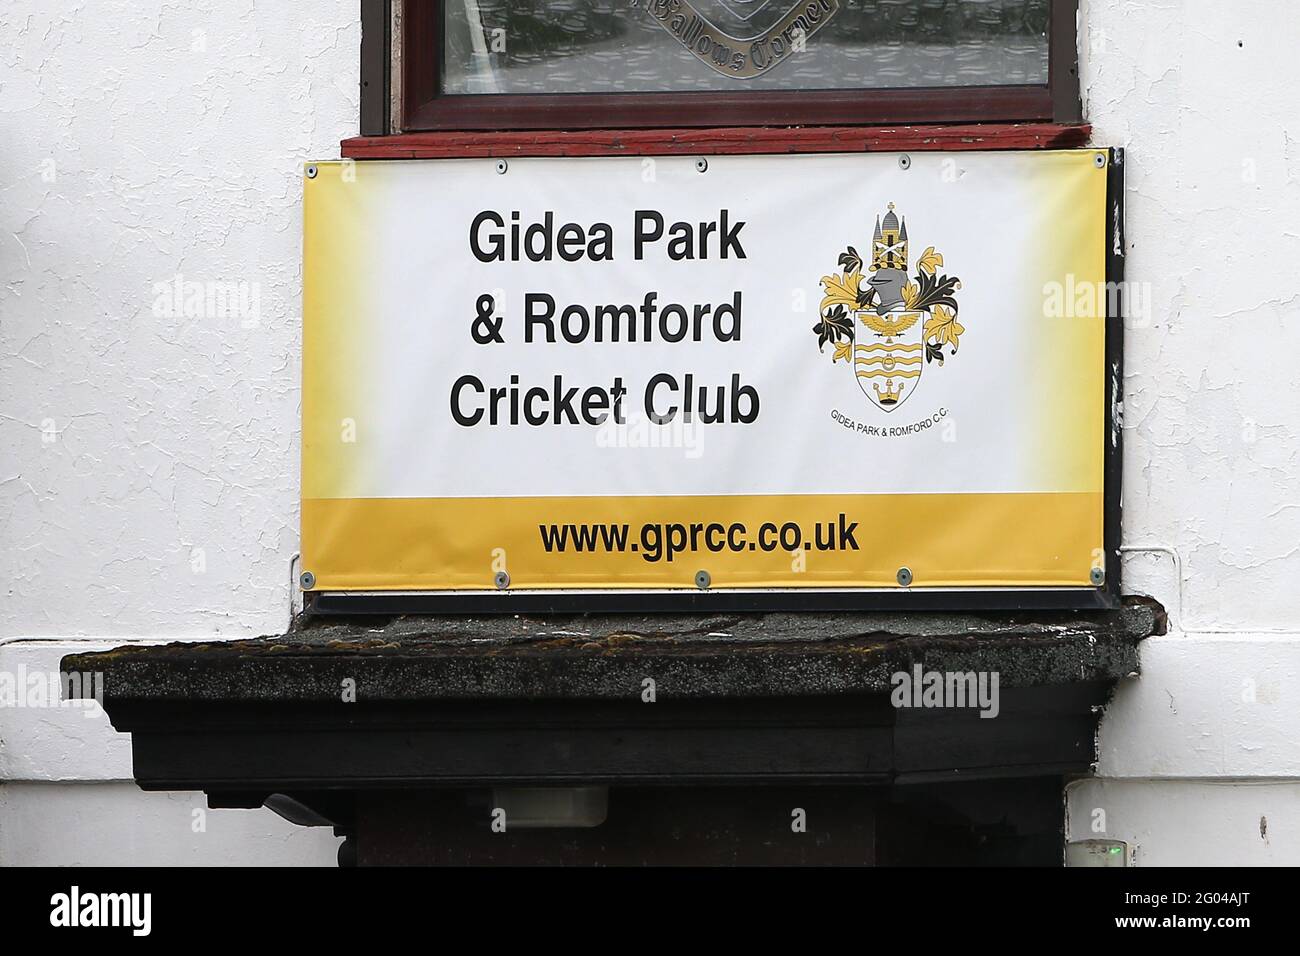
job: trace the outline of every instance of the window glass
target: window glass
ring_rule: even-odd
[[[915,88],[999,85],[1042,85],[1048,83],[1048,0],[448,0],[444,4],[443,92],[449,94],[520,94]]]

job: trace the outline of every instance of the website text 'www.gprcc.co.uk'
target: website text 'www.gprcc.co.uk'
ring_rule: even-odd
[[[764,521],[754,531],[744,522],[644,523],[638,526],[625,523],[569,524],[541,524],[539,528],[542,546],[547,553],[637,553],[647,562],[671,562],[679,555],[700,553],[751,552],[858,551],[857,522],[851,522],[841,512],[834,521],[815,522],[809,530],[795,522]]]

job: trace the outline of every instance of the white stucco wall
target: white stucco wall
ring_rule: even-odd
[[[0,307],[4,374],[0,382],[0,518],[2,522],[0,635],[255,635],[284,626],[288,604],[288,562],[296,547],[301,211],[302,159],[337,155],[339,140],[357,131],[359,15],[355,0],[295,5],[234,0],[83,3],[8,0],[0,11]],[[249,283],[257,292],[257,315],[156,316],[155,283],[185,281]]]
[[[289,562],[297,547],[301,164],[306,157],[337,156],[339,140],[357,131],[359,15],[356,0],[301,4],[222,0],[112,0],[102,3],[5,0],[0,18],[0,640],[38,637],[127,639],[258,635],[284,628],[289,614]],[[326,830],[295,829],[266,811],[212,811],[206,832],[191,831],[193,795],[142,795],[130,781],[129,739],[79,712],[0,708],[0,865],[25,862],[332,862],[337,840]],[[157,308],[155,284],[185,282],[237,283],[248,309],[177,317]],[[57,670],[59,657],[80,644],[21,640],[0,646],[0,671]]]
[[[296,5],[211,0],[84,3],[7,0],[0,10],[0,642],[0,670],[53,668],[68,649],[142,639],[250,636],[286,624],[297,520],[300,162],[333,155],[358,124],[356,0]],[[1300,607],[1300,374],[1300,299],[1291,265],[1300,243],[1300,65],[1289,47],[1300,31],[1300,7],[1257,0],[1083,0],[1082,85],[1097,144],[1128,146],[1128,276],[1146,300],[1128,330],[1125,420],[1125,535],[1130,588],[1155,594],[1171,612],[1174,630],[1144,647],[1142,679],[1125,684],[1103,720],[1099,777],[1070,788],[1071,836],[1124,838],[1140,848],[1136,862],[1300,863],[1296,828],[1276,822],[1300,801],[1300,637],[1294,623]],[[103,720],[64,710],[0,709],[0,864],[55,858],[72,846],[82,862],[205,860],[329,861],[336,841],[324,830],[290,836],[266,810],[240,815],[224,842],[185,832],[190,797],[144,796],[130,787],[129,746]],[[256,307],[234,315],[166,316],[154,287],[176,281],[235,283]],[[76,839],[104,832],[119,815],[132,822],[116,838]],[[1188,843],[1187,829],[1225,822],[1214,837]],[[1100,806],[1107,829],[1092,828]]]
[[[1129,586],[1155,594],[1172,613],[1172,633],[1145,643],[1141,679],[1124,683],[1102,721],[1098,775],[1069,789],[1070,837],[1123,839],[1134,848],[1136,864],[1300,864],[1300,834],[1291,823],[1300,804],[1300,486],[1300,380],[1291,363],[1300,339],[1300,303],[1293,262],[1300,245],[1300,64],[1291,48],[1300,31],[1300,6],[1253,0],[1224,4],[1206,0],[1083,0],[1084,106],[1097,142],[1128,146],[1127,275],[1149,294],[1150,312],[1131,321],[1126,335],[1124,513]]]

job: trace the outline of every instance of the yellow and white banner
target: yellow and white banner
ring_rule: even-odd
[[[1092,569],[1102,566],[1107,222],[1105,153],[1092,151],[871,155],[439,160],[316,164],[305,179],[302,566],[325,591],[543,589],[797,588],[954,587],[1089,587]]]

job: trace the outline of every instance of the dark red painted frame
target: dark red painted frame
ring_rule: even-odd
[[[408,133],[399,135],[354,137],[341,143],[342,156],[353,159],[421,159],[534,156],[617,156],[759,154],[850,152],[901,152],[1070,148],[1087,145],[1092,128],[1088,125],[1040,123],[866,127],[737,128],[479,132],[457,131]]]
[[[402,127],[404,132],[450,130],[626,129],[631,128],[912,124],[931,123],[1050,122],[1066,124],[1080,121],[1076,42],[1077,0],[1052,0],[1049,33],[1049,81],[1048,85],[828,91],[759,91],[626,94],[489,95],[442,95],[439,90],[443,0],[405,0],[402,15]]]

